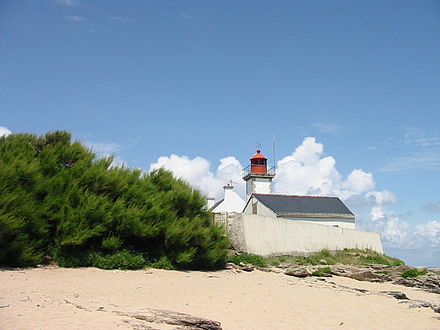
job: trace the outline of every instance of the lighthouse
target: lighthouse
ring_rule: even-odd
[[[250,160],[251,164],[244,169],[244,174],[243,179],[246,183],[246,200],[249,200],[249,198],[253,193],[264,194],[272,194],[272,180],[275,175],[275,167],[268,169],[267,162],[267,158],[262,154],[260,149],[258,149],[255,154]]]

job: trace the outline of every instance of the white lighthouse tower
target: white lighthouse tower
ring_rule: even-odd
[[[249,166],[244,169],[244,174],[243,178],[246,182],[246,200],[249,200],[249,198],[253,193],[264,194],[272,194],[272,180],[275,175],[275,167],[268,169],[267,166],[267,158],[263,155],[259,149],[258,149],[256,154],[250,159],[251,163]]]

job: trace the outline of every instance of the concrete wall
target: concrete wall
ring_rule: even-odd
[[[284,217],[284,219],[294,221],[300,221],[315,224],[340,227],[348,229],[355,229],[355,220],[353,219],[345,219],[326,217],[319,218],[303,217]]]
[[[380,237],[378,233],[362,231],[296,221],[286,220],[281,218],[265,217],[256,214],[237,214],[233,219],[228,219],[227,228],[229,237],[234,248],[239,251],[265,256],[276,255],[304,255],[319,251],[323,249],[338,250],[346,248],[371,249],[378,252],[383,253]]]

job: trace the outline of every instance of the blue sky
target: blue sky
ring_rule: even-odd
[[[380,231],[386,253],[399,257],[412,264],[440,266],[440,88],[440,1],[167,1],[3,0],[0,4],[0,125],[9,131],[41,134],[54,129],[65,129],[101,154],[115,154],[118,161],[146,171],[160,165],[168,168],[208,194],[220,197],[222,185],[229,179],[237,180],[237,190],[243,189],[238,168],[247,165],[259,142],[265,155],[272,160],[272,140],[275,135],[279,173],[274,187],[278,193],[340,195],[356,215],[361,229]]]

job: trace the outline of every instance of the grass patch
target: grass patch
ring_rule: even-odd
[[[385,271],[378,271],[375,273],[379,274],[383,274],[386,275],[390,274],[390,271],[383,270]]]
[[[90,253],[89,258],[90,265],[96,267],[104,269],[119,269],[128,270],[141,269],[146,266],[146,261],[142,254],[137,253],[126,250],[123,250],[110,254],[105,255],[101,253]]]
[[[418,269],[414,268],[412,269],[406,270],[402,272],[402,277],[407,278],[413,278],[418,276],[427,274],[428,272],[428,270],[426,269]]]
[[[249,254],[242,254],[240,255],[236,255],[231,257],[228,261],[238,265],[241,263],[246,264],[251,264],[255,266],[264,267],[268,266],[267,262],[266,262],[265,258],[262,257],[257,255]]]
[[[312,275],[315,276],[323,276],[331,274],[332,270],[328,267],[323,267],[325,268],[320,268],[313,272]]]
[[[390,257],[368,249],[363,250],[355,249],[345,249],[334,252],[327,250],[323,250],[308,256],[289,256],[265,257],[255,256],[257,255],[244,254],[230,258],[228,261],[237,264],[241,262],[263,267],[270,265],[271,266],[277,266],[281,264],[315,265],[327,265],[342,264],[360,266],[372,264],[380,264],[388,266],[397,266],[404,265],[404,262],[398,259]]]

